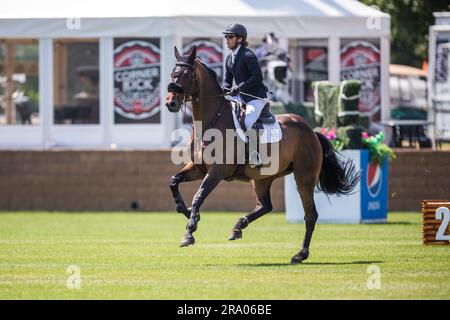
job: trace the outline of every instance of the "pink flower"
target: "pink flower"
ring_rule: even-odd
[[[362,135],[363,138],[365,139],[369,138],[369,134],[367,132],[363,132]]]

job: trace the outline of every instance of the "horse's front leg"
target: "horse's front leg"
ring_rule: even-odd
[[[183,182],[194,181],[204,178],[205,174],[200,166],[194,164],[190,162],[178,173],[170,178],[170,182],[169,184],[176,206],[176,212],[184,214],[189,220],[191,212],[186,206],[179,190],[179,184]]]
[[[191,213],[189,221],[186,227],[186,232],[180,244],[181,247],[192,245],[196,242],[192,234],[196,231],[198,222],[200,221],[200,208],[206,198],[222,179],[221,175],[216,173],[215,170],[209,170],[202,182],[200,187],[193,199]]]

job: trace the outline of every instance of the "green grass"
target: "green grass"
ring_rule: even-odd
[[[420,218],[418,213],[390,214],[388,225],[318,225],[312,242],[310,259],[300,265],[289,265],[291,256],[298,251],[304,230],[304,224],[288,224],[283,214],[270,214],[253,223],[244,232],[244,239],[233,242],[227,240],[229,231],[240,214],[230,213],[203,213],[196,236],[197,245],[187,248],[178,247],[186,222],[183,216],[173,213],[29,213],[0,213],[0,299],[260,299],[431,299],[450,299],[450,247],[422,246]],[[66,285],[67,267],[73,263],[81,268],[81,290],[69,290]],[[381,270],[381,290],[369,290],[366,285],[369,275],[366,268],[376,264]]]

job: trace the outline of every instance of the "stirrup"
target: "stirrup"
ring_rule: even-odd
[[[249,164],[251,168],[259,168],[263,166],[263,164],[260,159],[259,153],[257,151],[253,151],[249,156]]]

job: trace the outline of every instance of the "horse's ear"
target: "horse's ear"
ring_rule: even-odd
[[[181,56],[176,46],[174,46],[174,51],[176,59],[177,59],[178,61]]]
[[[193,62],[195,60],[196,56],[196,46],[194,45],[191,50],[190,54],[189,55],[189,60]]]

